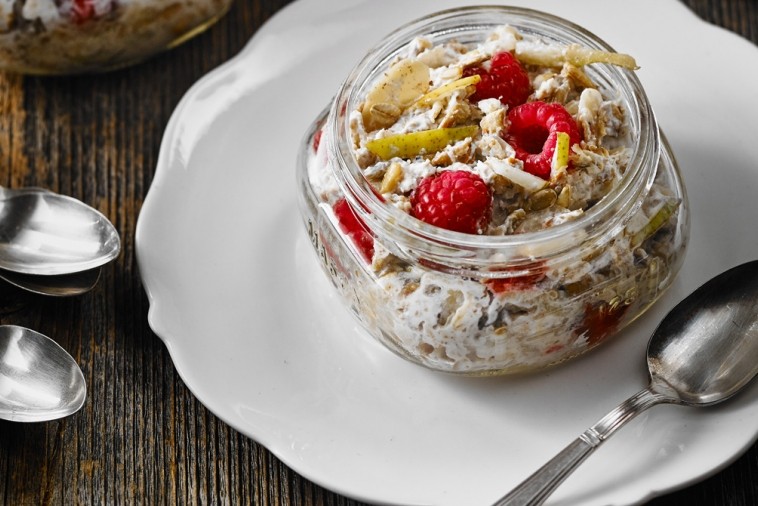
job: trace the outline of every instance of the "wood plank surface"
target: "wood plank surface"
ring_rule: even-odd
[[[107,215],[122,234],[123,251],[118,260],[106,266],[97,288],[83,297],[56,299],[26,294],[4,284],[0,285],[0,323],[29,326],[55,339],[78,360],[88,385],[88,399],[82,411],[62,421],[26,424],[0,421],[0,503],[7,505],[65,504],[221,504],[355,506],[359,503],[326,491],[294,473],[262,447],[233,430],[205,409],[187,390],[173,366],[166,349],[147,325],[148,302],[135,263],[134,235],[137,216],[151,182],[164,129],[178,101],[195,81],[237,53],[257,29],[288,0],[239,0],[212,30],[142,64],[102,75],[43,78],[0,74],[0,186],[43,186],[85,201]],[[758,504],[758,446],[754,446],[728,468],[695,485],[652,501],[655,506],[691,504],[745,506]],[[751,0],[684,0],[700,17],[758,42],[758,2]]]

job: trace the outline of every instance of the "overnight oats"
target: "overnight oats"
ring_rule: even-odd
[[[63,74],[109,70],[135,63],[162,50],[175,46],[206,28],[227,12],[232,0],[183,0],[179,2],[164,0],[0,0],[0,69],[14,72],[37,74]]]
[[[441,12],[402,27],[382,41],[351,73],[330,107],[312,126],[301,148],[298,171],[301,208],[309,236],[331,281],[368,331],[397,354],[432,369],[465,374],[500,374],[538,369],[583,353],[609,338],[648,308],[671,283],[683,260],[688,236],[687,198],[670,149],[660,135],[653,113],[634,71],[635,59],[615,52],[597,37],[562,19],[531,10],[502,7],[476,7]]]

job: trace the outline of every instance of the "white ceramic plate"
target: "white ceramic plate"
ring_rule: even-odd
[[[645,385],[644,348],[654,325],[680,298],[720,271],[758,256],[758,235],[753,228],[758,211],[758,166],[756,160],[758,49],[728,32],[704,24],[678,2],[605,0],[512,2],[555,13],[585,26],[622,51],[633,54],[642,67],[639,74],[682,167],[691,202],[693,224],[690,251],[677,282],[655,308],[611,343],[570,364],[527,377],[486,379],[462,378],[433,373],[403,361],[368,338],[339,304],[319,268],[300,221],[295,200],[294,165],[300,137],[365,50],[398,25],[429,12],[470,2],[429,0],[342,1],[299,0],[289,6],[263,26],[241,54],[197,83],[181,102],[167,128],[154,181],[139,218],[136,241],[139,265],[150,300],[149,324],[164,341],[183,380],[204,405],[236,429],[263,444],[297,472],[330,489],[361,500],[391,504],[490,504],[609,410]],[[727,464],[753,443],[758,432],[758,387],[729,403],[709,410],[663,406],[639,417],[602,447],[556,493],[551,504],[632,504],[700,479]]]

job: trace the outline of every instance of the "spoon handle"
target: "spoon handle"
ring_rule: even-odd
[[[509,493],[493,504],[493,506],[534,506],[542,504],[552,493],[595,449],[618,429],[638,414],[655,405],[666,402],[671,402],[671,399],[653,391],[648,387],[626,400],[589,428],[554,457]]]

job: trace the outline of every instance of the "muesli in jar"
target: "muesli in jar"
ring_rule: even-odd
[[[109,70],[135,63],[160,51],[175,46],[205,29],[226,13],[232,0],[183,0],[179,2],[163,0],[0,0],[0,69],[19,73],[42,74],[66,74]]]
[[[315,130],[304,155],[308,190],[339,238],[327,226],[309,224],[311,235],[333,280],[370,331],[394,351],[429,368],[453,372],[485,374],[536,369],[574,356],[606,339],[647,308],[669,284],[680,263],[687,237],[686,197],[667,147],[654,155],[648,176],[639,176],[636,190],[627,185],[640,136],[626,101],[588,69],[597,64],[631,70],[638,66],[632,57],[607,50],[548,40],[507,23],[489,28],[476,42],[415,36],[362,89],[354,108],[343,112],[346,137],[342,145],[328,122]],[[430,225],[449,232],[434,236],[430,248],[460,245],[460,265],[454,251],[441,261],[418,247]],[[338,158],[345,155],[361,177],[350,179]],[[373,195],[359,197],[344,181],[366,185]],[[410,223],[410,233],[400,239],[393,231]],[[341,255],[337,243],[344,240],[350,253]],[[611,207],[609,198],[626,201]],[[617,195],[625,184],[627,196]]]

